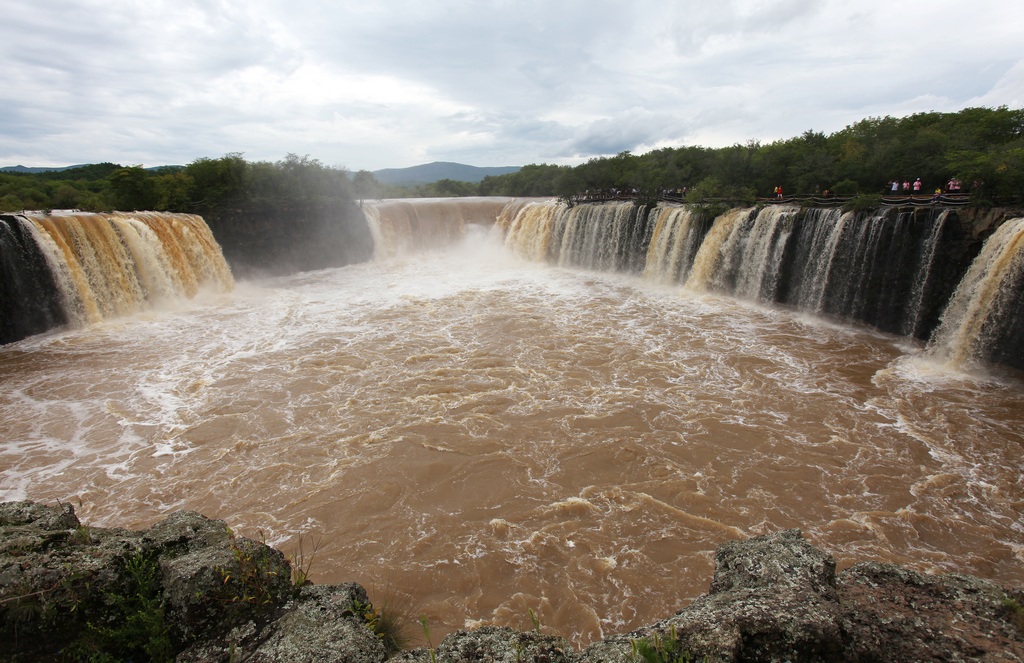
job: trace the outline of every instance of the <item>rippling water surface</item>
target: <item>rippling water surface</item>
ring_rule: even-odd
[[[194,509],[292,553],[300,537],[323,540],[311,570],[314,582],[361,581],[379,603],[388,586],[428,617],[435,640],[449,630],[487,622],[529,628],[532,609],[547,629],[581,643],[669,615],[708,589],[717,543],[797,526],[844,565],[867,559],[899,562],[923,571],[962,571],[1008,583],[1024,583],[1023,389],[1020,382],[946,374],[926,364],[908,341],[618,276],[555,268],[514,258],[483,228],[449,250],[236,286],[236,292],[202,297],[187,310],[166,310],[0,347],[0,499],[72,500],[84,521],[96,526],[146,527],[175,509]]]

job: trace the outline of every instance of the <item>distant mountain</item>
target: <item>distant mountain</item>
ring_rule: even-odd
[[[105,178],[113,172],[122,168],[122,165],[107,162],[92,164],[84,164],[61,167],[26,167],[22,165],[4,167],[0,167],[0,172],[39,175],[45,179],[55,180],[78,179],[92,180]],[[175,165],[162,165],[144,168],[147,171],[158,174],[174,172],[183,169],[185,166]]]
[[[4,167],[0,167],[0,172],[10,172],[36,174],[45,172],[62,171],[82,167],[89,164],[80,164],[64,167],[28,167],[21,165]]]
[[[516,166],[502,167],[478,167],[450,162],[434,162],[406,168],[394,168],[371,171],[377,181],[383,184],[400,185],[414,185],[431,183],[444,179],[464,182],[479,183],[484,177],[502,175],[517,172],[521,168]]]

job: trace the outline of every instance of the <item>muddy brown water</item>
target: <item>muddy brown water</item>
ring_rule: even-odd
[[[72,501],[83,521],[95,526],[146,527],[177,509],[193,509],[292,554],[321,540],[310,574],[317,583],[360,581],[378,603],[389,599],[427,617],[435,644],[447,631],[483,623],[531,628],[531,609],[546,629],[581,644],[670,615],[708,589],[716,544],[796,526],[845,566],[861,560],[891,561],[929,572],[964,572],[1018,586],[1024,579],[1023,388],[1013,377],[965,376],[928,363],[916,344],[903,339],[628,277],[551,267],[513,257],[491,230],[477,228],[448,249],[271,280],[237,284],[234,293],[205,293],[190,303],[28,339],[0,349],[0,498]]]

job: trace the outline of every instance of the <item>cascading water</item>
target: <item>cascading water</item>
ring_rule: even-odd
[[[549,202],[528,204],[505,228],[507,245],[522,256],[531,259],[548,259],[559,265],[606,271],[638,272],[643,270],[650,236],[647,213],[629,202],[597,206],[591,205],[580,205],[569,208]]]
[[[658,209],[650,245],[645,260],[644,277],[662,283],[670,284],[683,281],[692,269],[693,263],[707,229],[704,221],[706,217],[690,208],[672,207],[663,207]]]
[[[797,242],[791,259],[794,264],[803,266],[789,296],[788,301],[795,305],[798,309],[820,314],[825,313],[826,297],[830,280],[840,278],[841,274],[836,274],[833,267],[846,224],[857,216],[852,212],[843,212],[839,209],[816,209],[808,211],[803,222],[811,226],[811,230],[802,234],[801,241]]]
[[[937,315],[934,309],[948,299],[950,292],[942,279],[936,278],[937,264],[943,261],[942,270],[956,274],[962,269],[948,251],[950,240],[945,234],[948,211],[942,210],[930,215],[887,209],[868,215],[832,210],[808,210],[798,221],[785,261],[787,274],[779,296],[775,300],[814,313],[863,322],[885,331],[924,338],[934,328]]]
[[[649,211],[624,203],[567,207],[550,201],[533,203],[502,222],[507,245],[524,258],[560,265],[605,271],[640,272],[648,279],[661,283],[679,283],[696,292],[712,292],[765,303],[779,303],[816,314],[864,323],[881,330],[926,339],[937,324],[938,318],[967,265],[962,240],[947,222],[949,210],[881,210],[871,214],[780,206],[732,209],[711,221],[700,211],[685,207],[659,207]]]
[[[8,320],[29,318],[41,302],[49,312],[40,324],[30,325],[28,331],[35,333],[67,323],[78,326],[140,311],[158,302],[180,297],[191,298],[205,285],[224,292],[232,288],[233,280],[220,249],[202,218],[195,215],[139,212],[101,214],[73,213],[4,215],[1,219],[5,271],[18,273],[5,278],[5,282],[18,284],[17,291],[8,295],[4,313]],[[7,342],[29,335],[12,328],[0,341]],[[49,292],[45,298],[31,293]]]
[[[747,217],[746,222],[737,225],[728,249],[727,273],[713,279],[718,282],[732,283],[731,294],[744,299],[770,302],[774,301],[783,264],[782,257],[793,226],[793,218],[799,210],[795,208],[778,206],[767,208],[761,213]]]
[[[930,346],[930,355],[943,359],[956,368],[971,369],[980,362],[999,361],[1024,370],[1024,303],[1021,296],[1024,291],[1024,218],[1016,218],[1001,225],[989,239],[981,252],[974,261],[950,302]]]
[[[550,251],[557,224],[556,217],[563,212],[562,208],[549,202],[531,202],[513,214],[503,214],[498,221],[505,234],[505,244],[517,254],[529,260],[542,261],[549,259],[557,260],[558,251]]]

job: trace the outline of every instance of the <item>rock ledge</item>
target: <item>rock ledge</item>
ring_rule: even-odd
[[[258,542],[234,536],[225,523],[191,512],[177,512],[145,531],[83,527],[69,505],[47,506],[29,502],[0,503],[0,658],[7,661],[136,660],[380,663],[390,658],[365,590],[356,584],[293,587],[289,563],[281,553]],[[862,563],[837,574],[835,559],[810,545],[798,529],[724,544],[716,550],[716,569],[709,591],[679,613],[631,633],[611,637],[578,651],[560,637],[493,627],[451,633],[434,650],[422,649],[393,653],[389,660],[425,663],[497,662],[518,663],[633,663],[637,661],[1024,661],[1024,591],[963,575],[923,575],[890,564]]]

